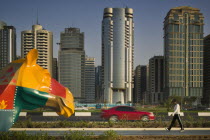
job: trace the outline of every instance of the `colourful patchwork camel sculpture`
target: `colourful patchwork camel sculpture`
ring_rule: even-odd
[[[38,57],[38,53],[36,49],[32,49],[27,55],[25,59],[21,59],[14,61],[6,66],[5,68],[0,71],[0,131],[8,131],[18,118],[20,111],[24,109],[30,110],[46,106],[54,109],[58,113],[56,114],[62,115],[66,117],[70,117],[74,112],[74,99],[71,92],[66,88],[59,83],[54,79],[50,77],[48,70],[44,69],[37,64],[36,65],[36,61]]]

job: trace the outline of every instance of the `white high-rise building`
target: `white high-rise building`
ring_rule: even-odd
[[[133,60],[134,36],[133,38],[134,32],[133,13],[133,9],[129,8],[104,8],[104,14],[102,24],[102,75],[104,98],[104,102],[110,103],[114,103],[118,102],[125,103],[132,100],[133,76]]]
[[[21,57],[24,58],[30,50],[34,48],[38,50],[38,58],[37,63],[46,70],[47,68],[52,76],[52,70],[53,52],[53,36],[52,32],[49,31],[44,29],[43,28],[42,26],[37,24],[32,26],[32,30],[26,30],[21,32]]]

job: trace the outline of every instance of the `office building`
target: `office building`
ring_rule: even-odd
[[[96,68],[95,66],[95,92],[96,96],[95,94],[96,98],[96,103],[102,103],[104,100],[102,86],[102,82],[101,78],[102,78],[101,70],[101,66],[97,66]]]
[[[84,102],[85,100],[85,73],[84,69],[85,61],[84,40],[84,34],[83,32],[81,33],[79,28],[65,28],[65,31],[60,33],[60,46],[58,58],[59,76],[59,82],[66,87],[68,87],[72,93],[76,102]]]
[[[86,56],[85,61],[85,99],[86,103],[95,103],[96,99],[95,101],[95,58]]]
[[[210,34],[208,35],[204,38],[204,87],[203,100],[203,104],[209,107],[210,107]]]
[[[0,21],[0,71],[3,68],[9,63],[16,59],[16,31],[15,27],[11,26],[7,26],[6,22]]]
[[[53,58],[53,64],[52,73],[53,73],[52,77],[58,81],[58,69],[57,58]]]
[[[38,57],[37,64],[38,64],[45,69],[49,69],[48,70],[52,76],[53,51],[53,33],[47,30],[43,29],[43,28],[41,25],[37,24],[32,26],[32,30],[26,30],[21,32],[21,57],[24,58],[25,58],[27,54],[30,50],[35,48],[36,49],[38,50]]]
[[[136,103],[144,103],[145,101],[145,97],[147,86],[147,66],[145,65],[138,65],[135,70],[134,83],[134,87],[133,102]]]
[[[129,8],[105,8],[104,11],[102,25],[102,85],[104,97],[104,102],[111,103],[126,103],[132,101],[133,79],[133,59],[134,37],[133,39],[134,32],[133,13],[133,9]]]
[[[170,96],[176,96],[187,97],[196,96],[198,103],[203,94],[203,35],[204,17],[202,13],[201,13],[199,9],[186,6],[182,6],[180,7],[172,8],[167,14],[164,21],[164,46],[165,76],[164,80],[165,96],[166,100]]]
[[[161,104],[159,103],[163,102],[163,91],[164,79],[163,81],[164,73],[164,57],[162,56],[153,56],[155,57],[150,58],[149,63],[149,94],[149,100],[150,104]]]

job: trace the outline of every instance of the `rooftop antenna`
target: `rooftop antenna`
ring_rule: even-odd
[[[38,18],[38,7],[37,9],[37,23],[35,24],[39,25]]]

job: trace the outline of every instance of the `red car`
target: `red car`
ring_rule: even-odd
[[[111,108],[107,110],[102,110],[101,118],[103,118],[107,120],[113,121],[122,120],[137,120],[148,121],[153,120],[155,119],[154,114],[149,112],[145,112],[139,111],[132,107],[128,106],[117,106],[112,108]]]

